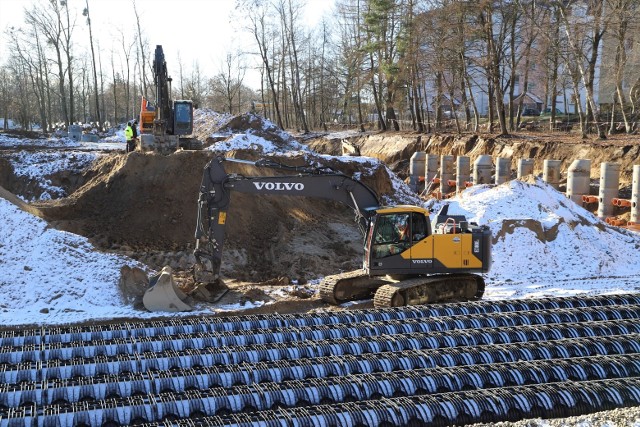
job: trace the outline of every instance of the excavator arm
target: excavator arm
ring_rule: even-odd
[[[265,159],[256,162],[236,159],[216,158],[208,163],[204,170],[199,193],[197,226],[195,234],[196,246],[194,253],[197,261],[195,270],[196,282],[211,283],[218,281],[226,230],[227,214],[232,192],[237,192],[262,195],[310,197],[336,201],[353,209],[360,229],[365,237],[369,224],[369,214],[380,205],[377,195],[366,185],[343,174],[337,173],[329,169],[306,166],[300,167],[288,166]],[[250,165],[260,168],[278,169],[293,173],[292,175],[259,176],[247,176],[227,173],[224,167],[224,162],[232,162]]]

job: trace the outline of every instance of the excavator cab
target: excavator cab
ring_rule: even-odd
[[[193,132],[193,105],[191,101],[185,100],[176,100],[174,103],[174,118],[173,131],[175,135],[191,135]]]
[[[463,215],[448,215],[446,207],[437,214],[432,224],[429,217],[429,212],[420,206],[400,206],[378,209],[372,219],[366,243],[364,268],[373,276],[390,274],[403,275],[462,272],[488,272],[490,264],[490,233],[487,228],[468,223]]]
[[[415,272],[412,262],[411,252],[414,246],[431,234],[427,210],[414,206],[398,206],[391,208],[384,208],[378,209],[372,219],[368,234],[365,250],[365,258],[364,267],[371,275],[394,274],[411,274]]]

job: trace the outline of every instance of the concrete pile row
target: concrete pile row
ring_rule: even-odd
[[[484,184],[502,184],[512,178],[512,160],[508,158],[497,158],[494,166],[492,157],[488,155],[481,155],[477,157],[472,170],[470,157],[446,155],[439,156],[417,151],[411,158],[409,184],[414,191],[423,194],[430,194],[440,198],[461,191],[470,186]],[[640,165],[633,165],[631,199],[619,199],[620,173],[620,164],[608,162],[601,163],[601,168],[598,197],[590,195],[591,179],[591,161],[587,159],[577,159],[567,168],[566,197],[580,205],[598,202],[597,216],[603,219],[610,219],[606,222],[616,225],[640,226]],[[544,160],[542,177],[546,183],[559,190],[561,183],[561,160]],[[518,159],[516,178],[521,178],[534,173],[534,159]],[[615,219],[612,216],[616,207],[623,208],[630,208],[630,219],[613,223]]]

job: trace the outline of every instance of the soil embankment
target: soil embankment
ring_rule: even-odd
[[[438,134],[429,135],[412,133],[371,133],[344,138],[350,143],[358,147],[361,155],[379,158],[402,176],[408,174],[408,161],[413,153],[421,151],[437,155],[470,155],[472,163],[480,155],[511,158],[513,171],[517,168],[517,159],[523,158],[534,159],[534,169],[536,174],[541,174],[544,160],[561,160],[563,174],[575,159],[591,159],[591,178],[598,178],[600,173],[600,163],[605,162],[615,162],[621,165],[620,183],[631,183],[632,165],[640,163],[640,137],[636,135],[612,135],[606,140],[583,140],[576,135],[566,134],[554,134],[550,135],[535,133],[502,137],[472,134],[459,136]],[[308,143],[313,149],[330,154],[340,154],[340,140],[317,139]]]
[[[196,225],[198,193],[205,165],[216,155],[210,151],[182,152],[166,156],[147,153],[116,154],[101,159],[86,173],[93,177],[69,197],[35,204],[55,227],[88,237],[100,247],[139,254],[137,258],[156,268],[171,263],[166,257],[184,258],[177,267],[188,268],[190,252],[193,248]],[[238,279],[261,281],[281,276],[302,281],[359,266],[362,239],[349,208],[327,201],[284,196],[274,197],[233,193],[228,218],[224,266]],[[380,195],[392,192],[389,175],[383,165],[320,159],[314,160],[350,176],[356,174]],[[271,169],[259,169],[249,165],[227,162],[224,167],[228,173],[250,176],[279,174]],[[286,165],[299,165],[310,160],[299,156],[279,159]],[[235,153],[245,158],[255,158],[254,152]]]

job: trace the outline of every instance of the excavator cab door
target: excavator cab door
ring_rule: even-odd
[[[411,213],[398,211],[399,212],[388,213],[376,215],[373,219],[367,238],[367,247],[364,253],[369,263],[365,262],[365,268],[368,264],[370,274],[376,275],[391,274],[406,274],[410,273],[411,263],[410,255],[411,249],[411,236],[410,231]]]

